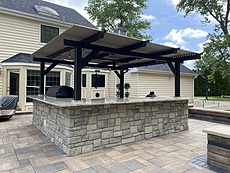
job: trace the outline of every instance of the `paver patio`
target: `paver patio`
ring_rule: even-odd
[[[210,173],[215,171],[205,168],[209,166],[205,164],[206,147],[207,141],[206,134],[202,132],[202,129],[216,125],[216,123],[191,119],[189,119],[189,125],[190,129],[187,131],[140,141],[111,148],[92,152],[73,157],[68,157],[56,146],[35,127],[32,124],[32,115],[15,115],[9,121],[0,121],[0,173],[25,173],[29,172],[44,173],[51,173],[55,172],[62,173],[110,173],[124,173],[128,172],[137,173]],[[217,170],[216,172],[221,172]]]

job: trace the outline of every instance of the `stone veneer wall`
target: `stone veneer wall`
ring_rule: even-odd
[[[188,129],[188,102],[185,100],[162,101],[135,103],[121,103],[92,105],[85,105],[64,107],[60,107],[39,101],[34,100],[33,124],[38,128],[53,142],[69,156],[79,155],[79,154],[106,148],[154,137],[173,133],[183,131]]]
[[[208,134],[208,138],[207,153],[207,162],[212,165],[222,168],[227,169],[225,170],[230,170],[230,138],[218,136],[216,135]]]

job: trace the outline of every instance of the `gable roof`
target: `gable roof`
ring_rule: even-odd
[[[169,72],[173,73],[172,72],[169,66],[167,65],[169,64],[157,64],[159,65],[144,66],[136,68],[139,70],[155,71],[160,71]],[[188,68],[182,64],[180,64],[180,72],[183,73],[196,75],[196,73]]]
[[[33,61],[34,56],[30,55],[32,54],[23,53],[19,53],[7,59],[2,61],[1,63],[25,63],[36,64],[40,64],[40,62]],[[66,67],[70,68],[74,68],[70,65],[66,64],[60,64],[58,65]],[[48,62],[47,64],[49,64]]]
[[[9,10],[16,13],[22,13],[36,17],[44,18],[54,20],[61,22],[63,22],[80,25],[92,28],[96,28],[96,27],[81,15],[73,9],[55,4],[48,2],[40,0],[0,0],[0,11],[1,9],[4,10],[9,11]],[[53,9],[54,10],[59,14],[59,17],[55,17],[39,14],[35,9],[35,5],[44,6],[46,6]]]

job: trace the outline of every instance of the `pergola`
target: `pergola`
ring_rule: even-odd
[[[44,94],[44,76],[58,64],[69,64],[74,65],[74,100],[81,100],[81,86],[82,68],[87,67],[106,68],[114,71],[120,80],[120,97],[124,98],[124,76],[128,69],[136,67],[153,65],[167,63],[175,76],[175,97],[180,97],[180,64],[187,60],[200,59],[201,54],[157,44],[129,37],[106,32],[95,29],[75,25],[64,32],[40,49],[33,53],[34,61],[40,61],[40,94]],[[49,67],[45,69],[45,63],[48,62],[52,64]]]

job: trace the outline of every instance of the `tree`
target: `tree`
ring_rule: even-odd
[[[127,36],[138,38],[141,39],[152,39],[151,35],[146,35],[145,30],[150,28],[150,22],[141,19],[141,15],[143,14],[142,9],[144,9],[148,6],[145,5],[146,0],[88,0],[88,6],[85,7],[85,9],[88,13],[90,15],[90,19],[97,22],[97,27],[104,29],[110,32],[114,32],[117,28],[121,27],[128,31]]]
[[[181,0],[177,6],[177,11],[185,12],[185,16],[186,16],[195,12],[198,13],[204,17],[201,23],[207,24],[214,20],[215,22],[214,32],[209,34],[207,38],[208,39],[204,46],[204,52],[201,60],[197,61],[195,64],[195,68],[200,68],[208,74],[210,82],[214,87],[212,88],[220,88],[214,85],[218,85],[224,81],[229,79],[230,75],[229,70],[230,72],[230,37],[229,33],[230,19],[229,12],[230,14],[230,0]],[[226,92],[230,92],[227,89]],[[229,81],[228,86],[229,88]]]

